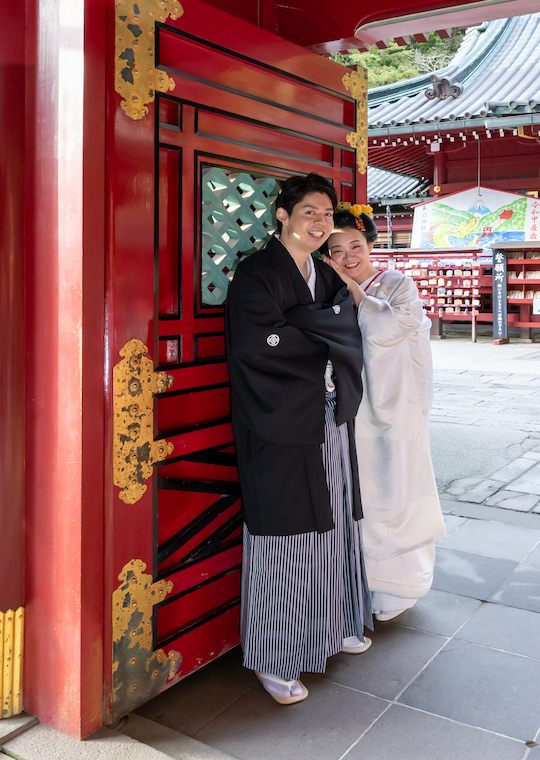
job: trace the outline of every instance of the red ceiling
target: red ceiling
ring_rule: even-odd
[[[369,164],[384,169],[398,172],[420,178],[432,179],[433,175],[433,154],[428,152],[426,145],[421,145],[377,147],[370,144],[369,149]]]
[[[441,30],[455,26],[470,26],[491,19],[520,15],[537,11],[537,0],[506,0],[492,4],[479,3],[475,0],[379,0],[375,3],[362,3],[358,2],[338,3],[327,0],[246,0],[206,0],[210,4],[304,47],[313,47],[318,52],[325,53],[333,50],[353,48],[387,39],[420,32]],[[374,27],[364,28],[382,20],[388,22]],[[427,14],[424,16],[414,18],[414,14]]]

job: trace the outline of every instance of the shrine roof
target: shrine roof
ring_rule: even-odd
[[[391,172],[372,166],[368,166],[368,198],[370,203],[391,204],[416,202],[429,194],[430,181],[407,175]]]
[[[540,123],[540,13],[491,21],[467,30],[460,48],[449,65],[435,72],[397,83],[369,90],[369,136],[374,137],[436,128],[447,129],[480,126],[491,128],[506,127],[505,120],[508,116],[523,115],[523,124]],[[419,125],[415,131],[410,125]]]

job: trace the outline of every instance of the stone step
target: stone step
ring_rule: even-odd
[[[157,750],[167,757],[177,760],[237,760],[230,756],[191,737],[185,735],[142,716],[132,713],[127,718],[116,730],[133,739]]]
[[[110,728],[103,727],[83,741],[61,733],[52,728],[38,724],[5,743],[2,748],[6,755],[24,760],[90,760],[168,760],[172,757],[188,757],[185,755],[170,755]]]
[[[8,742],[33,727],[38,723],[38,718],[23,712],[21,714],[0,720],[0,746]]]

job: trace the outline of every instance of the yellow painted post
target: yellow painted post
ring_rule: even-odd
[[[3,683],[4,661],[3,649],[4,633],[4,613],[0,611],[0,720],[3,716]]]
[[[24,641],[24,607],[20,606],[17,610],[15,614],[14,634],[13,671],[13,715],[17,715],[21,713],[23,709],[22,701],[23,685],[23,663]]]
[[[12,717],[13,712],[12,706],[13,688],[13,657],[14,615],[13,610],[7,610],[4,616],[3,657],[4,661],[3,674],[3,685],[2,718]]]

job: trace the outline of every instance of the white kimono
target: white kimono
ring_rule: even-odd
[[[358,453],[361,494],[364,514],[363,529],[366,568],[375,611],[391,611],[412,606],[415,600],[426,594],[431,587],[435,556],[435,543],[445,538],[445,529],[430,454],[427,412],[431,407],[433,387],[430,341],[430,320],[424,313],[414,281],[396,270],[387,270],[362,285],[368,288],[357,313],[364,344],[364,394],[356,421],[356,438]]]

